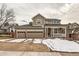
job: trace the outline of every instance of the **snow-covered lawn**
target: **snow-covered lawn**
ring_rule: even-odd
[[[73,41],[64,40],[57,38],[55,39],[49,39],[43,40],[43,44],[46,44],[50,49],[54,50],[59,51],[72,52],[79,52],[79,44],[77,44],[77,43]]]
[[[21,42],[27,39],[14,39],[16,40],[7,41],[10,42]]]

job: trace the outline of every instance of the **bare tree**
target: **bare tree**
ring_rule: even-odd
[[[7,5],[5,4],[3,4],[0,10],[0,21],[2,21],[4,17],[6,11]]]
[[[14,16],[15,18],[14,14],[14,10],[12,9],[7,10],[7,5],[5,4],[3,4],[0,10],[0,19],[1,25],[0,23],[0,28],[4,28],[5,23],[6,24],[9,24],[10,21],[14,21]]]

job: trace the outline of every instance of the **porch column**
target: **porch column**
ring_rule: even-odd
[[[65,36],[66,38],[67,31],[66,27],[65,30]]]
[[[54,27],[53,29],[53,38],[54,36]]]
[[[45,28],[45,38],[49,37],[48,36],[48,30],[49,29]]]
[[[51,39],[53,36],[54,30],[55,29],[51,28]]]
[[[51,29],[51,39],[52,37],[52,27]]]
[[[27,30],[25,31],[26,37],[27,39]]]
[[[18,32],[16,30],[16,38],[18,38]]]

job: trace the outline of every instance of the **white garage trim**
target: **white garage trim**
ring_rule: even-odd
[[[34,30],[29,29],[29,30],[26,31],[44,31],[42,30]]]

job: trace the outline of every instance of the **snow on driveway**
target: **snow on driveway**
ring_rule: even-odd
[[[57,38],[55,39],[49,39],[43,40],[43,44],[46,44],[50,49],[54,50],[59,51],[72,52],[79,52],[79,44],[77,44],[77,43],[73,41],[64,40]]]
[[[32,39],[26,39],[24,42],[32,41]]]
[[[7,41],[10,42],[22,42],[27,39],[14,39],[16,40]]]
[[[42,41],[42,39],[27,39],[23,42],[25,42],[29,43],[33,41],[33,43],[41,43]]]
[[[33,43],[41,43],[43,39],[34,39]]]
[[[0,42],[4,42],[12,39],[1,39]]]

